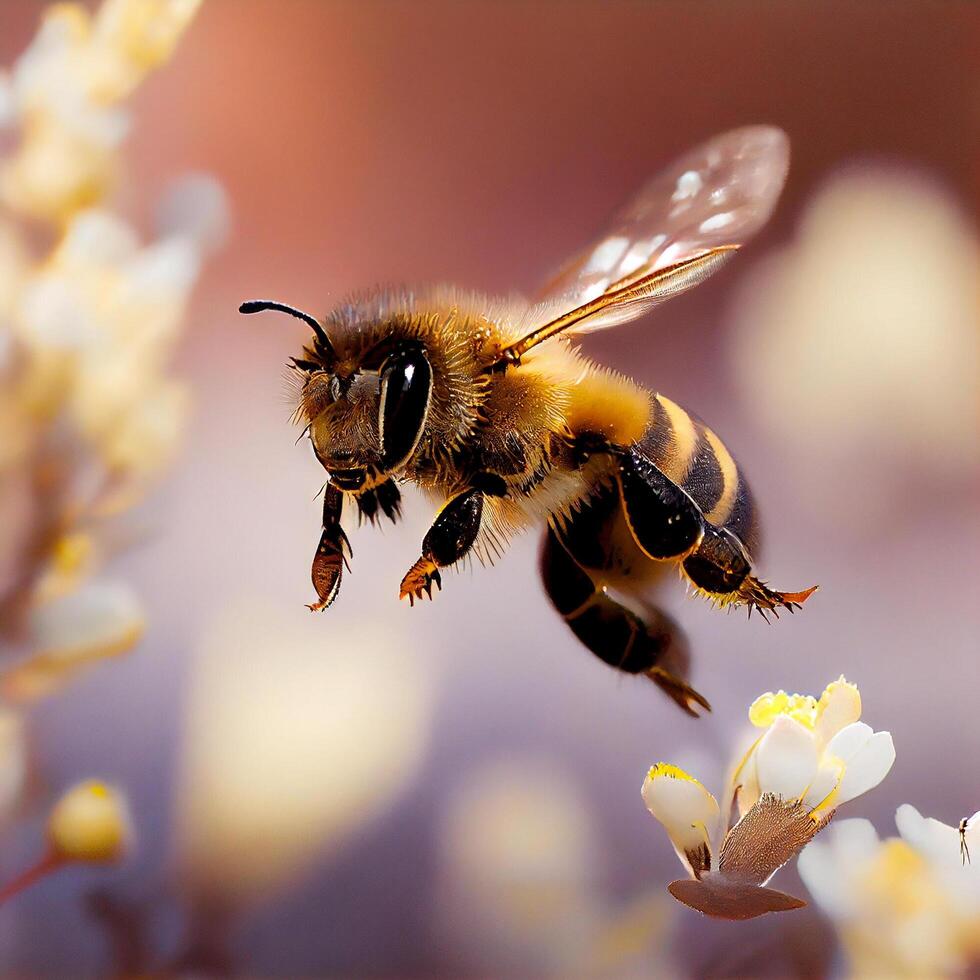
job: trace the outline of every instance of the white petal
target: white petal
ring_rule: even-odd
[[[926,818],[911,804],[904,804],[897,809],[895,816],[896,825],[903,839],[928,859],[947,857],[960,863],[959,838],[958,829],[933,818]]]
[[[144,617],[139,600],[130,587],[119,582],[91,581],[74,592],[45,601],[32,611],[30,618],[31,637],[35,652],[30,658],[10,668],[3,676],[3,695],[16,702],[28,702],[51,693],[60,687],[78,671],[99,660],[125,653],[137,643],[144,629]]]
[[[840,730],[860,719],[862,707],[860,694],[857,686],[848,682],[842,677],[828,685],[818,702],[816,716],[815,729],[820,740],[826,745]]]
[[[758,777],[758,771],[755,748],[754,746],[750,755],[743,765],[739,774],[737,785],[737,801],[739,816],[743,816],[759,798],[761,794]]]
[[[210,253],[219,248],[228,237],[230,225],[229,207],[226,194],[220,184],[213,178],[204,174],[191,174],[183,177],[169,189],[158,208],[157,217],[158,234],[163,238],[177,236],[192,239],[203,252]]]
[[[816,742],[811,731],[799,722],[785,715],[781,715],[775,720],[761,740],[755,754],[760,793],[772,793],[784,799],[794,799],[802,795],[813,780],[817,772],[818,754]]]
[[[880,840],[874,825],[867,819],[857,818],[835,821],[830,832],[830,841],[833,849],[835,861],[842,865],[852,865],[873,856],[877,850]]]
[[[138,240],[135,232],[130,226],[108,211],[93,208],[78,214],[71,223],[59,249],[59,258],[72,263],[81,263],[90,268],[94,265],[109,266],[125,261],[137,252]]]
[[[687,855],[707,845],[709,850],[720,819],[720,811],[716,800],[700,782],[675,766],[661,763],[651,768],[643,784],[641,791],[645,803],[651,814],[663,824],[682,862],[691,870],[691,863]]]
[[[856,722],[846,726],[835,734],[827,744],[825,750],[825,757],[833,757],[846,762],[873,736],[873,728],[862,722]]]
[[[112,581],[92,581],[77,591],[42,604],[31,613],[30,624],[36,655],[65,660],[113,655],[129,649],[139,638],[145,625],[142,607],[134,591],[124,583]]]
[[[840,805],[872,789],[880,783],[891,769],[895,759],[895,750],[891,734],[887,732],[877,732],[848,760],[845,760],[845,770],[840,782],[836,796],[833,801],[834,805]]]
[[[834,792],[841,778],[843,766],[824,763],[820,767],[814,779],[806,791],[803,800],[811,809],[816,809]],[[829,807],[835,805],[836,800],[830,800]]]
[[[739,816],[743,816],[747,811],[759,798],[759,794],[756,768],[755,751],[762,736],[760,733],[757,737],[747,736],[740,740],[739,746],[733,757],[738,760],[730,769],[725,782],[725,793],[720,803],[721,813],[731,814],[736,792],[739,812]]]
[[[830,915],[843,914],[846,904],[829,843],[824,840],[815,840],[797,858],[797,869],[802,881],[818,905]]]
[[[862,819],[850,819],[837,822],[825,831],[821,837],[810,843],[798,858],[797,867],[802,880],[818,904],[833,918],[846,918],[854,912],[859,899],[857,890],[852,887],[852,878],[857,868],[873,857],[880,845],[877,833],[869,821]]]
[[[126,302],[142,302],[169,301],[184,296],[192,286],[200,270],[201,258],[197,246],[188,238],[171,237],[147,246],[126,265],[127,283],[123,297]]]

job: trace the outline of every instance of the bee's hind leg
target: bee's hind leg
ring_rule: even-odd
[[[548,527],[544,541],[540,561],[543,583],[552,603],[581,642],[607,664],[625,672],[646,675],[686,712],[697,718],[699,708],[710,710],[709,702],[682,678],[687,672],[688,657],[686,645],[679,630],[670,618],[655,609],[647,608],[642,617],[611,598],[571,555],[569,549],[554,528]],[[583,547],[593,550],[601,546],[601,539],[591,535],[588,527],[578,530]],[[565,539],[576,536],[576,526],[572,523],[562,531]]]
[[[758,609],[761,615],[771,612],[777,615],[780,608],[794,611],[815,591],[816,587],[798,592],[785,593],[772,590],[751,574],[752,566],[744,547],[735,535],[725,528],[718,529],[706,524],[705,533],[697,549],[684,559],[682,566],[685,575],[697,589],[723,605],[747,605],[749,610]]]

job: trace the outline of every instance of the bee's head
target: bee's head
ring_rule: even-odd
[[[417,339],[388,338],[354,358],[340,358],[321,324],[308,314],[276,302],[254,301],[241,304],[240,313],[252,313],[270,310],[284,312],[304,320],[314,331],[313,345],[304,349],[303,358],[293,358],[294,367],[304,375],[299,414],[306,420],[316,456],[340,489],[353,491],[370,488],[400,470],[412,457],[424,431],[431,401],[433,373],[425,348]]]

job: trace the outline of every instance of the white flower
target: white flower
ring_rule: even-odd
[[[0,544],[0,586],[6,606],[0,631],[24,635],[35,644],[24,661],[3,672],[6,694],[26,699],[57,687],[80,665],[133,645],[143,624],[130,596],[106,595],[101,585],[73,600],[68,593],[83,587],[102,561],[87,560],[66,570],[61,559],[83,538],[92,544],[88,556],[104,556],[109,521],[139,500],[151,479],[170,461],[188,411],[188,389],[167,372],[191,291],[206,254],[220,242],[228,217],[223,193],[213,181],[196,175],[171,197],[161,235],[144,245],[132,228],[109,208],[106,198],[121,167],[120,143],[129,123],[123,101],[150,71],[166,60],[200,5],[199,0],[107,0],[92,12],[80,3],[58,3],[47,8],[36,36],[10,72],[0,72],[0,125],[15,129],[0,164],[0,512],[12,527]]]
[[[842,676],[826,688],[819,700],[809,696],[766,693],[755,700],[749,711],[750,721],[757,727],[766,728],[734,775],[740,812],[744,814],[762,794],[770,793],[784,800],[799,800],[818,816],[826,813],[877,786],[889,771],[895,759],[895,750],[890,732],[875,732],[860,720],[861,700],[857,686],[846,681]]]
[[[844,820],[800,856],[798,868],[805,885],[839,931],[849,962],[848,974],[860,977],[901,976],[917,977],[961,975],[980,959],[980,864],[967,860],[958,828],[921,815],[912,805],[902,805],[895,815],[901,836],[882,840],[867,820]],[[980,847],[980,814],[966,820],[966,845]]]
[[[896,812],[896,824],[902,838],[927,860],[936,876],[961,907],[971,908],[980,919],[980,811],[962,821],[962,829],[948,825],[934,818],[925,818],[911,804],[903,804]]]
[[[0,78],[0,125],[19,122],[24,134],[17,151],[0,169],[0,195],[16,210],[47,220],[64,220],[74,211],[103,198],[115,180],[117,168],[116,150],[129,129],[129,118],[121,103],[151,71],[165,61],[200,6],[200,0],[106,0],[93,16],[80,4],[62,3],[50,7],[33,42],[16,64],[9,84]]]
[[[32,701],[56,691],[82,670],[102,660],[128,652],[142,637],[145,627],[143,608],[134,591],[125,583],[95,580],[58,595],[59,586],[52,582],[51,588],[56,594],[39,604],[31,613],[28,624],[33,652],[29,658],[3,672],[0,689],[6,698],[16,701]]]
[[[860,721],[861,701],[857,687],[841,678],[827,687],[820,699],[783,692],[764,694],[751,705],[749,716],[752,723],[765,729],[732,772],[722,807],[697,779],[675,766],[661,762],[650,769],[641,791],[649,811],[663,824],[691,879],[672,882],[668,889],[675,898],[707,914],[725,918],[748,918],[767,912],[797,908],[806,903],[765,886],[777,869],[802,850],[832,817],[835,807],[873,788],[885,777],[895,758],[890,733],[876,733]],[[737,796],[740,819],[729,829],[729,813]]]

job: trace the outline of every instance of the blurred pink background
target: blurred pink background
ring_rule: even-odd
[[[153,909],[152,941],[161,950],[176,946],[183,911],[172,895],[172,801],[188,670],[212,614],[232,602],[267,596],[305,618],[322,472],[290,423],[282,366],[305,338],[299,324],[236,314],[242,299],[270,296],[322,314],[349,291],[381,282],[449,281],[493,293],[530,290],[599,230],[607,215],[660,166],[706,137],[746,122],[777,123],[792,137],[793,159],[786,193],[769,228],[724,273],[640,323],[587,339],[587,351],[694,410],[722,434],[753,482],[766,530],[765,576],[784,589],[822,585],[803,613],[772,625],[716,612],[672,586],[664,602],[687,627],[695,656],[694,683],[715,705],[711,717],[691,722],[647,685],[618,678],[579,646],[547,604],[537,580],[534,536],[518,541],[497,567],[449,577],[436,601],[411,610],[396,591],[430,518],[428,505],[408,490],[407,519],[396,529],[351,531],[356,558],[337,605],[320,619],[324,658],[356,658],[360,624],[381,622],[396,632],[400,656],[430,658],[438,679],[432,734],[420,776],[390,811],[360,828],[286,891],[237,919],[231,943],[238,966],[251,974],[527,974],[536,967],[495,948],[467,945],[441,926],[438,837],[446,802],[462,774],[494,759],[535,754],[567,772],[580,788],[602,852],[589,885],[615,904],[681,874],[666,838],[644,810],[637,791],[647,767],[659,759],[688,760],[716,784],[752,697],[779,688],[816,693],[842,672],[861,686],[868,721],[893,733],[899,758],[886,783],[848,809],[888,831],[901,801],[951,823],[980,807],[978,690],[977,470],[948,479],[921,466],[894,508],[853,525],[846,513],[870,488],[827,464],[826,508],[797,493],[792,471],[807,450],[772,438],[734,377],[730,329],[738,284],[765,255],[790,240],[808,201],[841,169],[881,165],[921,176],[968,221],[975,222],[977,77],[967,58],[978,15],[969,3],[486,3],[209,0],[175,58],[138,96],[123,203],[140,223],[171,175],[190,169],[215,173],[230,195],[235,230],[196,292],[178,371],[192,382],[196,409],[182,458],[139,517],[146,538],[122,566],[149,607],[149,635],[127,661],[96,672],[36,712],[36,752],[53,784],[93,772],[128,786],[141,839],[136,859],[115,873],[74,871],[39,887],[0,913],[0,960],[9,974],[100,974],[109,958],[103,934],[92,928],[81,897],[97,885]],[[781,935],[803,936],[829,957],[829,941],[814,910],[746,925],[715,924],[677,907],[671,954],[684,976],[734,976]],[[0,15],[0,60],[8,64],[29,40],[43,3],[5,0]],[[809,969],[776,957],[772,974],[800,974]],[[25,842],[14,836],[2,864],[12,869]],[[793,869],[785,869],[778,887],[803,894]]]

